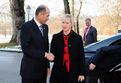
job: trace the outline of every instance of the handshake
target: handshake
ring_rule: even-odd
[[[52,53],[48,52],[50,53],[46,53],[46,59],[51,60],[49,61],[53,61],[55,57]]]

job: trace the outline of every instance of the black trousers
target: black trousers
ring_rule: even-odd
[[[43,76],[39,79],[35,79],[23,78],[22,76],[22,83],[46,83],[46,79],[47,75],[45,70],[45,74],[43,74]]]
[[[84,83],[99,83],[97,82],[99,77],[103,80],[104,83],[121,83],[120,79],[112,72],[108,72],[106,73],[98,74],[94,74],[87,76],[86,77],[86,82]]]
[[[37,79],[39,80],[35,79],[32,79],[22,78],[22,83],[46,83],[46,78],[42,79]]]
[[[104,74],[101,74],[100,76],[104,82],[105,83],[121,83],[121,81],[118,77],[114,72],[108,72]]]
[[[99,77],[100,76],[95,74],[93,75],[86,76],[86,80],[85,83],[97,83]]]

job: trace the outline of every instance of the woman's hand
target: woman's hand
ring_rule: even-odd
[[[91,70],[95,70],[93,69],[97,66],[91,63],[89,66],[90,71]]]
[[[79,75],[78,80],[78,81],[82,81],[80,82],[84,81],[85,77],[83,75]]]
[[[49,77],[50,73],[50,68],[47,68],[47,74]]]

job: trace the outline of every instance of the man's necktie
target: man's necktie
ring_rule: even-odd
[[[40,28],[39,26],[42,36],[43,38],[44,36],[44,34],[42,25],[40,25]]]
[[[86,43],[86,35],[88,31],[89,28],[86,28],[86,30],[84,34],[84,40]]]

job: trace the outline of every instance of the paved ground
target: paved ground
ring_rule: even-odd
[[[21,83],[21,77],[19,75],[20,66],[22,55],[22,53],[8,52],[1,52],[0,50],[0,83]],[[49,76],[48,79],[46,80],[49,80]],[[51,66],[52,68],[52,63]],[[49,83],[48,81],[47,83]]]
[[[22,56],[22,53],[18,53],[8,52],[0,52],[0,83],[20,83],[21,79],[19,75],[20,65],[21,60]]]

